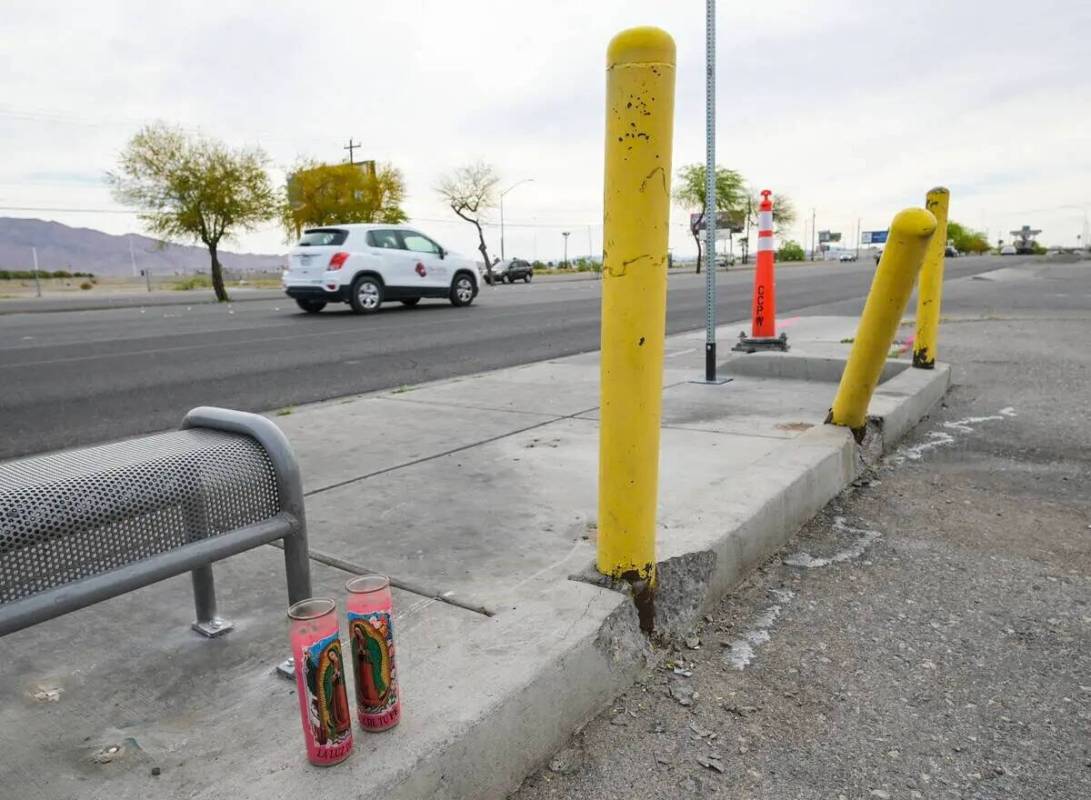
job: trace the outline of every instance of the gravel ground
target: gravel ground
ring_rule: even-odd
[[[687,641],[657,647],[654,660],[638,683],[574,737],[569,746],[511,796],[517,800],[681,797],[885,799],[914,798],[1091,798],[1091,443],[1087,404],[1091,394],[1091,269],[1080,265],[1041,271],[1032,282],[962,283],[949,289],[940,355],[956,366],[956,384],[943,405],[873,472],[833,502],[787,546],[714,610]]]

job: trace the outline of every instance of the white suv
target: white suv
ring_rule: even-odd
[[[396,301],[412,307],[423,298],[446,298],[455,306],[468,306],[479,292],[480,274],[475,262],[447,251],[432,239],[406,225],[346,224],[308,229],[289,254],[289,266],[283,277],[284,291],[307,313],[318,313],[330,302],[348,302],[356,313],[364,314],[376,311],[383,302]]]

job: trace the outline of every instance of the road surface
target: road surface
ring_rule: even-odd
[[[344,306],[331,306],[319,315],[305,315],[288,298],[221,305],[209,304],[0,315],[0,459],[109,440],[175,427],[190,408],[210,404],[258,412],[598,349],[601,283],[597,281],[543,282],[485,288],[473,306],[457,310],[445,302],[425,302],[411,310],[394,303],[368,318],[354,315]],[[782,317],[799,311],[859,313],[870,282],[873,263],[821,264],[782,269],[778,275],[778,309]],[[670,279],[667,327],[672,333],[704,326],[704,276],[681,274]],[[718,315],[722,322],[748,317],[753,271],[719,273]],[[982,257],[949,261],[947,272],[951,279],[1015,264],[1017,260]]]

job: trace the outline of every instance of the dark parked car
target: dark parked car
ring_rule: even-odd
[[[515,258],[505,263],[501,262],[493,266],[493,273],[496,279],[502,282],[513,283],[517,280],[521,280],[527,283],[531,281],[533,274],[533,269],[530,263],[522,259]]]

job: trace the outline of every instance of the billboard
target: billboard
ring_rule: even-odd
[[[717,212],[715,226],[718,231],[729,231],[733,233],[741,233],[744,229],[744,214],[740,213],[724,212]],[[702,214],[696,213],[691,213],[689,223],[691,231],[703,231],[707,229]]]
[[[861,232],[861,244],[883,244],[887,242],[888,230],[883,230],[881,231],[865,231]]]

